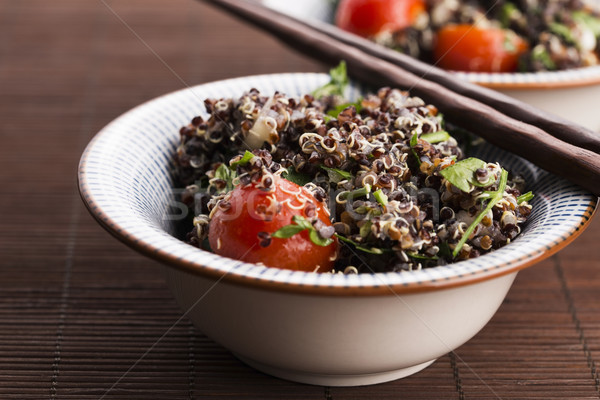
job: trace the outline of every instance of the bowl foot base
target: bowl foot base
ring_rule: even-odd
[[[248,365],[257,370],[276,377],[292,381],[314,385],[327,386],[358,386],[382,383],[402,378],[418,372],[432,364],[435,360],[428,361],[414,366],[395,370],[364,374],[325,374],[311,373],[303,371],[284,369],[264,364],[235,354],[235,356]]]

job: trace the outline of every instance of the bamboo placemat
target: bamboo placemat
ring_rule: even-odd
[[[325,71],[327,67],[289,51],[274,40],[194,0],[129,0],[125,1],[35,0],[0,0],[0,398],[5,399],[243,399],[600,399],[599,369],[600,355],[600,247],[597,243],[600,232],[600,221],[593,221],[589,229],[568,248],[541,264],[521,272],[498,314],[474,339],[416,375],[395,382],[360,388],[326,388],[292,383],[255,372],[197,331],[183,316],[166,288],[162,267],[127,248],[102,230],[85,211],[77,192],[75,178],[78,159],[91,136],[118,115],[153,97],[187,86],[230,77],[273,72]]]

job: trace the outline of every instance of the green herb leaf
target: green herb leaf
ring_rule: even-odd
[[[334,242],[332,238],[323,238],[314,227],[310,221],[303,217],[295,214],[292,219],[293,223],[279,228],[278,230],[271,234],[271,237],[283,239],[291,238],[293,236],[305,230],[309,230],[309,239],[315,244],[321,246],[327,246]]]
[[[318,99],[322,97],[332,95],[336,95],[343,96],[349,81],[347,74],[347,70],[345,61],[341,61],[339,65],[329,71],[330,77],[331,78],[330,82],[312,92],[313,96]]]
[[[337,183],[343,180],[348,180],[353,178],[353,175],[347,171],[335,168],[330,168],[323,166],[320,167],[326,171],[327,171],[329,178],[330,182]]]
[[[408,256],[413,259],[417,260],[430,261],[434,261],[439,259],[439,257],[435,256],[431,257],[427,256],[414,252],[406,252],[407,256]]]
[[[550,54],[543,45],[536,45],[532,51],[531,56],[533,60],[538,62],[542,64],[546,69],[551,71],[557,69],[556,63],[555,63]]]
[[[493,183],[490,181],[482,184],[476,179],[475,175],[476,169],[485,168],[486,162],[476,158],[471,157],[458,162],[440,171],[440,174],[451,183],[458,188],[467,193],[471,191],[473,186],[483,187]]]
[[[508,2],[503,5],[501,10],[499,19],[503,28],[509,28],[513,18],[518,18],[521,14],[520,12],[514,4],[510,2]]]
[[[583,11],[575,11],[572,15],[575,22],[582,25],[593,33],[597,38],[600,37],[600,18],[593,15],[587,12]]]
[[[355,107],[357,113],[359,113],[362,109],[362,97],[355,102],[346,103],[339,105],[328,111],[327,112],[327,116],[335,118],[337,118],[342,111],[351,106]]]
[[[338,238],[341,241],[345,243],[350,244],[357,250],[367,253],[377,255],[385,254],[384,253],[387,249],[376,248],[374,247],[369,248],[362,246],[359,244],[347,238],[336,233],[336,234],[333,235]]]
[[[460,240],[457,244],[452,253],[453,257],[456,257],[476,227],[483,219],[496,203],[503,198],[504,192],[505,191],[508,178],[508,173],[506,170],[502,169],[498,190],[494,192],[487,192],[489,193],[493,193],[486,207],[482,210],[463,234]]]
[[[302,216],[298,215],[296,215],[292,217],[293,222],[304,229],[312,229],[314,228],[312,224],[312,223]]]
[[[534,194],[530,191],[517,197],[517,204],[520,204],[524,202],[528,202],[534,198]]]
[[[411,148],[411,150],[419,166],[420,164],[421,166],[421,162],[419,157],[417,153],[414,149],[414,148],[418,143],[418,134],[416,133],[414,133],[411,138],[409,144]]]
[[[218,193],[222,193],[232,191],[234,186],[233,181],[237,175],[235,171],[233,171],[229,168],[223,163],[218,167],[215,171],[214,177],[218,179],[224,180],[226,183],[226,187],[223,189],[218,191]]]
[[[420,138],[432,144],[443,142],[448,140],[451,138],[450,134],[446,131],[436,131],[438,132],[433,132],[421,135]],[[412,137],[411,140],[412,142]],[[412,143],[411,146],[412,148]]]
[[[295,224],[290,224],[280,228],[271,235],[271,237],[284,239],[289,238],[302,231],[307,229],[303,227]]]
[[[300,186],[303,186],[312,181],[312,178],[308,175],[298,172],[297,172],[293,166],[289,166],[283,173],[282,176],[286,179]]]
[[[230,168],[235,171],[238,165],[239,166],[248,164],[253,157],[255,157],[253,153],[247,150],[246,150],[244,154],[241,159],[237,161],[230,164]]]
[[[325,247],[333,243],[333,239],[329,238],[324,238],[318,233],[316,229],[313,229],[309,230],[309,237],[312,242],[317,245]]]
[[[372,222],[367,220],[360,228],[359,231],[360,236],[363,238],[367,238],[370,234],[371,232]]]
[[[576,41],[570,28],[564,24],[556,22],[549,23],[549,30],[556,35],[562,38],[566,43],[576,45]]]

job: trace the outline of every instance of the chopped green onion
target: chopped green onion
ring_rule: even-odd
[[[534,194],[530,191],[528,192],[523,194],[517,197],[517,204],[520,204],[524,202],[528,202],[534,198]]]
[[[234,171],[237,167],[238,166],[242,166],[247,164],[251,161],[254,156],[254,155],[251,151],[246,150],[242,158],[241,159],[230,164],[230,168]]]
[[[373,192],[373,196],[374,196],[377,202],[383,206],[386,206],[388,202],[388,196],[383,193],[382,189],[378,189],[377,191]]]
[[[493,192],[485,192],[490,195],[490,199],[485,208],[479,213],[475,219],[463,234],[460,240],[457,244],[452,253],[453,257],[456,257],[476,227],[483,219],[496,203],[503,198],[503,196],[506,186],[508,178],[508,173],[506,170],[502,169],[498,190]]]
[[[421,134],[420,138],[432,144],[443,142],[448,140],[451,138],[450,134],[446,131],[438,131],[436,132],[432,132],[425,134]],[[412,137],[411,140],[412,142]]]
[[[439,259],[439,257],[435,256],[430,257],[414,252],[406,252],[407,256],[413,259],[417,260],[430,261],[434,261]]]

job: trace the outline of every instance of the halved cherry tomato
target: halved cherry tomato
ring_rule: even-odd
[[[273,233],[285,226],[293,224],[293,216],[298,215],[310,220],[317,217],[324,226],[332,227],[324,204],[320,202],[305,188],[280,177],[274,177],[273,190],[267,191],[258,187],[253,183],[246,186],[237,186],[217,208],[212,217],[209,228],[209,242],[212,250],[219,255],[254,263],[260,262],[269,267],[306,271],[327,272],[332,270],[337,249],[337,240],[326,247],[313,243],[309,237],[309,231],[305,230],[288,238],[270,237]]]
[[[446,26],[438,31],[433,51],[436,65],[442,68],[450,70],[476,72],[513,72],[517,70],[519,56],[528,49],[528,44],[512,31],[498,28],[481,28],[466,24]]]
[[[337,8],[335,20],[337,26],[347,31],[366,37],[372,36],[381,32],[388,31],[394,31],[403,29],[413,24],[419,14],[425,11],[425,0],[342,0]]]

